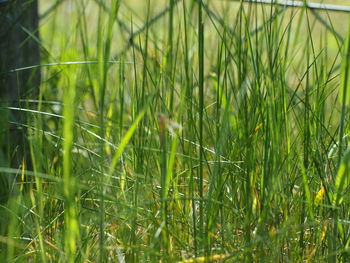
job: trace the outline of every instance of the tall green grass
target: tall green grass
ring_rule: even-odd
[[[30,145],[32,170],[28,171],[25,165],[12,170],[3,163],[0,172],[8,177],[17,176],[17,180],[8,180],[7,200],[0,205],[1,217],[0,253],[7,262],[272,262],[347,262],[349,258],[349,169],[348,134],[349,34],[344,30],[343,21],[349,18],[347,14],[310,10],[304,7],[293,9],[281,6],[252,4],[241,1],[128,1],[72,0],[53,3],[41,1],[40,31],[43,57],[41,68],[43,79],[38,100],[28,100],[25,108],[8,108],[27,116],[27,123],[12,123],[19,128],[26,128],[26,137]],[[9,125],[2,132],[10,134]]]

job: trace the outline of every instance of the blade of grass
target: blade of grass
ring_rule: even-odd
[[[204,186],[203,182],[204,170],[203,171],[204,165],[204,149],[203,151],[204,143],[203,139],[204,117],[204,25],[202,7],[202,0],[197,0],[198,6],[198,64],[199,62],[198,69],[199,82],[198,84],[199,90],[198,101],[199,109],[198,107],[199,115],[199,168],[198,172],[199,182],[198,186],[199,196],[202,200],[204,196]],[[199,206],[199,234],[201,245],[204,241],[204,205],[203,201],[200,201]]]

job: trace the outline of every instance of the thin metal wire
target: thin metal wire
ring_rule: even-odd
[[[57,1],[53,4],[41,14],[40,13],[39,19],[41,20],[45,18],[54,11],[58,7],[62,4],[64,0],[55,0]]]
[[[289,0],[285,1],[264,0],[244,0],[243,3],[253,3],[260,4],[275,5],[287,7],[298,8],[303,8],[303,7],[315,10],[329,11],[336,12],[341,12],[350,13],[350,6],[338,5],[321,3],[307,2]],[[230,1],[234,1],[239,2],[236,0],[227,0]]]

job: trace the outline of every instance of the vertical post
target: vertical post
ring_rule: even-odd
[[[38,93],[38,87],[40,83],[40,73],[39,68],[14,72],[12,70],[40,64],[40,58],[38,32],[38,5],[37,0],[2,0],[0,3],[0,96],[0,103],[4,106],[12,106],[21,108],[21,99],[34,98]],[[17,168],[28,155],[26,152],[26,143],[23,139],[25,130],[16,125],[12,125],[6,124],[9,131],[8,138],[1,137],[1,149],[8,153],[8,163],[13,167]],[[8,113],[9,121],[25,124],[25,115],[17,110],[13,110]]]

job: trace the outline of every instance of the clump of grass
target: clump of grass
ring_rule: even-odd
[[[130,262],[193,262],[232,261],[253,262],[348,261],[348,164],[347,138],[348,128],[348,104],[349,43],[336,16],[347,18],[345,13],[335,16],[330,12],[310,10],[304,6],[293,10],[285,6],[227,1],[160,1],[156,7],[152,1],[58,1],[51,7],[42,1],[41,39],[45,52],[41,68],[43,79],[38,100],[27,101],[28,108],[16,109],[27,116],[28,122],[15,124],[26,128],[34,171],[20,170],[21,180],[14,181],[13,196],[0,208],[3,217],[8,219],[8,225],[2,224],[1,253],[8,262],[24,261],[71,262],[109,261]],[[15,170],[0,168],[1,172],[11,174]]]

